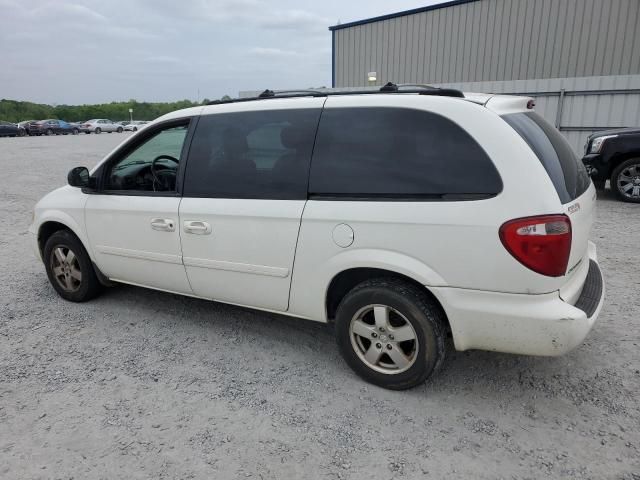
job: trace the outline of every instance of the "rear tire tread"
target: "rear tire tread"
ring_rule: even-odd
[[[364,379],[385,388],[396,390],[402,390],[412,388],[421,384],[434,375],[441,369],[446,357],[446,340],[447,336],[446,321],[444,313],[429,297],[427,293],[401,279],[390,277],[383,277],[364,281],[355,287],[345,295],[338,306],[336,316],[336,337],[344,358],[354,371]],[[351,318],[341,319],[340,314],[341,310],[350,299],[370,289],[374,293],[381,290],[398,295],[409,302],[421,312],[433,331],[433,339],[435,343],[435,352],[436,358],[432,368],[420,369],[413,375],[403,380],[395,380],[396,375],[386,375],[382,378],[378,373],[371,370],[355,356],[345,353],[345,348],[353,351],[348,333],[346,339],[339,332],[339,323],[346,321],[350,322]],[[413,319],[419,323],[421,319]],[[398,378],[405,374],[397,374]],[[426,348],[422,344],[420,348]],[[383,378],[383,382],[378,380]]]

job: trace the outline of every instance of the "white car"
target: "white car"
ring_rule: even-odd
[[[585,170],[562,136],[533,111],[530,98],[460,93],[456,90],[391,85],[381,92],[266,93],[254,100],[220,102],[167,114],[129,138],[91,171],[78,166],[69,173],[69,185],[51,192],[36,205],[34,221],[29,230],[36,253],[43,261],[51,284],[63,298],[80,303],[94,297],[105,283],[120,282],[334,324],[338,345],[348,364],[366,380],[391,389],[414,387],[433,374],[444,361],[446,340],[450,335],[457,350],[480,349],[531,355],[560,356],[579,345],[593,326],[603,304],[604,287],[594,244],[589,241],[595,207],[596,192]]]
[[[141,129],[150,122],[146,121],[133,121],[124,126],[124,130],[127,131],[131,131],[135,132]]]
[[[98,134],[105,132],[111,133],[114,132],[120,133],[124,131],[124,127],[120,124],[107,119],[94,119],[84,122],[80,127],[82,131],[88,134],[92,132]]]

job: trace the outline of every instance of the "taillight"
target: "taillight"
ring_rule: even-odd
[[[565,215],[545,215],[515,219],[507,222],[502,225],[499,232],[501,241],[510,254],[526,267],[538,273],[548,276],[556,277],[563,276],[566,272],[570,254],[572,238],[570,219]]]

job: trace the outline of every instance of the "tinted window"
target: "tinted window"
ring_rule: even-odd
[[[190,150],[185,179],[184,195],[200,197],[287,199],[304,199],[307,195],[308,170],[320,109],[299,109],[293,110],[259,111],[207,115],[200,118]]]
[[[458,125],[442,116],[421,110],[379,107],[375,108],[343,108],[325,109],[320,123],[311,170],[309,194],[368,196],[407,196],[480,195],[494,195],[502,190],[501,179],[493,164],[481,147]]]
[[[507,114],[501,117],[523,138],[538,157],[548,174],[563,204],[572,201],[586,191],[590,184],[590,179],[584,166],[560,132],[534,112]]]
[[[105,189],[110,190],[159,191],[176,191],[176,178],[182,150],[188,127],[187,124],[162,130],[145,140],[126,155],[112,164],[107,174]]]

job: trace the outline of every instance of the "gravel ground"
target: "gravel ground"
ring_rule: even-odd
[[[183,478],[310,478],[333,479],[405,478],[589,478],[640,479],[640,363],[639,359],[640,205],[618,203],[609,192],[601,195],[594,234],[607,286],[607,299],[598,323],[581,348],[561,358],[538,358],[481,352],[451,353],[440,375],[422,387],[406,392],[391,392],[361,382],[340,358],[330,332],[324,325],[127,286],[115,287],[88,304],[72,304],[59,299],[48,282],[42,264],[34,258],[26,239],[33,205],[42,195],[65,182],[67,170],[78,165],[92,166],[125,136],[104,134],[61,137],[0,139],[0,207],[2,259],[0,273],[0,479]]]

